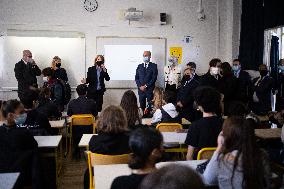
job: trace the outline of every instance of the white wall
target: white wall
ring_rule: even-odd
[[[209,60],[214,57],[220,57],[225,61],[229,61],[237,55],[238,39],[238,35],[240,14],[238,9],[240,0],[203,0],[204,9],[206,16],[206,20],[202,22],[197,21],[197,14],[198,0],[118,0],[98,0],[99,6],[96,12],[90,13],[83,8],[83,0],[47,0],[43,1],[35,0],[0,0],[0,31],[4,31],[7,29],[30,30],[78,31],[85,33],[86,39],[86,54],[87,66],[91,66],[96,53],[96,37],[101,36],[162,37],[167,38],[167,54],[171,46],[179,46],[183,47],[183,62],[195,61],[198,67],[197,72],[202,73],[207,72]],[[140,22],[133,22],[128,26],[128,22],[122,19],[122,11],[130,7],[134,7],[144,11],[145,19]],[[159,17],[161,12],[166,12],[170,18],[170,22],[164,26],[160,25]],[[182,41],[183,37],[188,35],[193,36],[191,44],[186,44]],[[108,97],[111,97],[118,92],[110,89],[105,97],[105,101],[110,101]],[[110,102],[119,103],[119,94],[114,101]]]

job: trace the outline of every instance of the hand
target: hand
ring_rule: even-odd
[[[217,141],[218,145],[216,151],[220,152],[223,146],[224,142],[223,131],[221,131],[218,136]]]
[[[104,72],[106,72],[106,69],[104,64],[102,64],[101,67]]]
[[[145,91],[146,88],[145,85],[144,86],[140,86],[139,88],[141,91]]]
[[[177,105],[178,106],[182,108],[183,106],[180,100],[179,102],[178,100]]]
[[[37,65],[36,64],[34,60],[35,59],[31,59],[30,63],[33,65]]]
[[[86,83],[86,79],[84,78],[80,81],[84,84]]]

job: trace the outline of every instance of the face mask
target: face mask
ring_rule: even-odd
[[[235,71],[235,72],[240,70],[240,66],[238,65],[234,65],[233,67],[232,65],[232,70]]]
[[[150,57],[146,56],[144,58],[143,56],[143,61],[147,63],[148,62],[150,61]]]
[[[27,62],[32,63],[35,61],[31,58],[28,58]]]
[[[260,75],[263,77],[267,75],[268,73],[268,71],[266,70],[260,70]]]
[[[211,74],[216,75],[219,73],[219,68],[217,67],[211,67],[210,70],[211,70]]]
[[[15,119],[15,124],[17,125],[21,125],[25,123],[27,117],[27,113],[25,113],[18,115]]]
[[[192,77],[189,75],[185,75],[183,76],[185,80],[188,80]]]
[[[62,67],[61,66],[61,63],[57,63],[56,66],[58,68]]]
[[[279,70],[282,74],[284,71],[284,66],[282,65],[280,67],[279,65]]]
[[[103,64],[105,63],[102,61],[98,61],[96,62],[97,66],[101,67],[100,66]]]
[[[43,81],[46,82],[48,81],[48,77],[43,77]]]

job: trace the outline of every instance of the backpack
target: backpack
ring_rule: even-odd
[[[63,98],[64,96],[63,102],[64,100],[64,105],[67,105],[71,99],[71,88],[69,84],[69,83],[66,82],[60,79],[61,80],[58,80],[61,85],[63,89]]]

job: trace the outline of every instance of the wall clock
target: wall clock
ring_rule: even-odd
[[[84,2],[84,6],[85,10],[87,10],[89,12],[93,12],[97,10],[98,6],[98,4],[97,0],[85,0]]]

